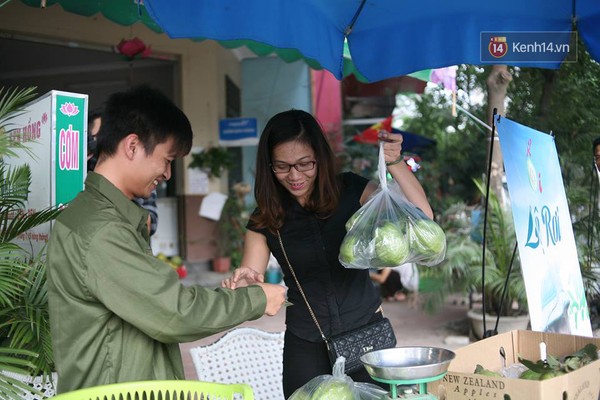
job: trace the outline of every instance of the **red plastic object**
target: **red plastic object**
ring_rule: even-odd
[[[176,268],[177,275],[178,274],[180,279],[187,277],[187,270],[186,266],[183,264]]]

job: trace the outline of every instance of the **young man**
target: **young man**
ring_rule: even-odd
[[[97,109],[88,114],[88,143],[87,170],[89,172],[94,170],[97,162],[96,147],[96,138],[101,126],[101,111]],[[158,220],[157,197],[157,190],[155,189],[148,198],[137,197],[132,200],[148,211],[149,215],[147,224],[150,237],[152,237],[157,230]]]
[[[245,321],[277,313],[285,300],[285,287],[263,283],[234,290],[181,286],[175,270],[152,255],[146,223],[148,212],[130,200],[136,197],[148,197],[158,184],[170,178],[172,161],[189,153],[192,142],[192,131],[187,117],[169,100],[159,92],[144,86],[111,96],[106,106],[98,139],[98,162],[94,171],[88,174],[85,190],[72,201],[55,222],[48,248],[48,285],[52,342],[58,374],[58,392],[62,393],[76,389],[118,382],[172,379],[185,379],[179,343],[196,340],[233,327]]]

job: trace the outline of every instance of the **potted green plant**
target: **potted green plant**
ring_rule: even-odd
[[[188,168],[199,168],[207,174],[209,178],[220,178],[223,172],[229,169],[235,165],[233,157],[229,151],[224,147],[214,146],[210,146],[200,152],[191,153],[192,160],[188,166]]]
[[[243,253],[244,236],[246,230],[245,226],[247,218],[247,213],[244,206],[244,197],[250,190],[250,186],[245,183],[238,183],[233,186],[221,212],[221,216],[217,224],[217,239],[216,243],[217,249],[215,258],[213,260],[213,269],[219,272],[227,272],[232,268],[236,268],[240,265]]]
[[[446,223],[447,245],[448,250],[445,261],[440,265],[424,271],[423,277],[431,287],[423,289],[428,295],[424,305],[431,310],[441,303],[447,294],[460,292],[465,293],[478,293],[482,295],[486,313],[486,330],[494,329],[497,315],[500,315],[499,327],[502,331],[516,329],[511,325],[503,328],[504,324],[516,323],[519,329],[526,329],[528,322],[527,298],[518,255],[515,251],[516,240],[512,220],[507,211],[503,209],[497,197],[490,192],[488,203],[488,211],[486,235],[485,282],[482,290],[482,242],[483,234],[481,221],[473,227],[471,221],[466,218],[452,218],[450,223]],[[473,308],[467,313],[471,320],[474,336],[480,339],[483,335],[483,315],[479,309]],[[479,189],[483,194],[482,183],[476,182]]]
[[[60,210],[53,208],[37,211],[31,214],[24,212],[31,182],[31,173],[28,165],[15,167],[9,166],[4,162],[4,156],[15,156],[13,149],[24,145],[11,141],[7,133],[10,129],[10,120],[21,111],[25,104],[35,98],[35,88],[5,90],[1,87],[0,92],[0,371],[29,376],[43,375],[47,379],[54,369],[54,365],[51,342],[46,285],[46,269],[44,248],[38,254],[34,254],[13,242],[15,238],[33,228],[56,218]],[[22,390],[35,392],[30,386],[0,372],[0,398],[22,399]]]
[[[511,215],[508,210],[504,209],[493,192],[490,192],[488,202],[488,224],[486,232],[486,248],[492,256],[486,259],[485,282],[482,289],[482,276],[481,272],[473,276],[476,285],[482,293],[486,314],[486,330],[493,329],[498,315],[503,327],[497,329],[504,331],[515,329],[525,329],[529,321],[526,292],[516,245],[516,237]],[[477,309],[471,309],[468,314],[471,321],[475,336],[480,339],[483,335],[483,314]],[[483,224],[479,223],[476,228],[476,232],[483,238]],[[481,193],[485,193],[481,182],[475,182]]]
[[[446,233],[447,248],[445,257],[441,264],[428,268],[420,268],[420,280],[419,287],[422,307],[429,313],[436,313],[449,296],[455,294],[461,294],[465,295],[477,291],[475,275],[481,274],[481,244],[472,239],[470,234],[472,229],[471,222],[469,217],[470,211],[466,204],[460,202],[452,205],[445,210],[438,221]]]
[[[232,265],[236,267],[240,265],[243,249],[243,238],[245,231],[245,222],[243,218],[244,208],[244,197],[250,190],[249,184],[238,183],[233,185],[222,209],[220,218],[216,226],[216,238],[214,242],[216,249],[212,264],[213,270],[222,273],[230,271]],[[198,168],[205,172],[209,178],[220,178],[223,173],[235,165],[234,159],[230,152],[225,147],[215,146],[209,146],[200,152],[192,153],[192,160],[187,168]]]

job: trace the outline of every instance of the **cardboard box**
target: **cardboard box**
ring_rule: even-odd
[[[595,343],[600,349],[600,339],[570,335],[527,331],[511,331],[473,343],[455,351],[456,356],[449,366],[448,371],[443,379],[428,384],[428,393],[438,396],[439,400],[474,400],[479,399],[520,400],[598,400],[600,392],[600,359],[579,369],[564,375],[541,381],[506,378],[497,378],[473,373],[478,363],[488,370],[499,371],[502,367],[502,359],[499,348],[504,347],[507,366],[518,362],[518,357],[536,361],[540,359],[540,342],[546,342],[547,353],[559,358],[570,354],[582,348],[589,343]]]

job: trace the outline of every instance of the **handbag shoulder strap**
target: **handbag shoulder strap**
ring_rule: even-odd
[[[322,330],[310,305],[306,296],[290,262],[286,253],[279,230],[277,230],[278,240],[284,256],[292,275],[297,285],[301,295],[303,298],[308,308],[310,314],[321,335],[322,339],[327,342],[327,339]]]

